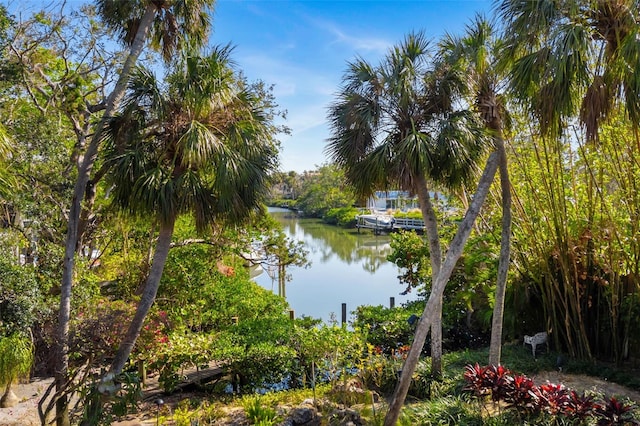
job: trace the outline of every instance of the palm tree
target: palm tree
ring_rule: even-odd
[[[504,304],[510,256],[511,219],[511,185],[509,179],[507,157],[503,137],[503,130],[506,110],[503,100],[498,91],[500,83],[504,80],[497,63],[499,42],[491,25],[484,17],[478,15],[466,28],[466,33],[462,38],[447,34],[440,43],[440,55],[444,61],[464,70],[469,88],[469,99],[481,116],[489,133],[493,140],[493,145],[499,156],[499,162],[502,204],[502,221],[501,244],[491,334],[489,357],[489,364],[500,365]]]
[[[430,52],[428,40],[421,33],[408,35],[400,45],[391,50],[377,68],[360,59],[350,63],[337,102],[329,109],[333,134],[328,143],[327,150],[333,161],[345,170],[345,176],[360,196],[368,196],[378,189],[396,185],[417,195],[422,212],[429,244],[433,282],[440,273],[442,254],[436,216],[432,203],[428,185],[436,184],[449,188],[459,185],[473,175],[476,163],[484,151],[485,139],[473,115],[465,111],[454,111],[452,99],[462,86],[461,75],[446,66],[434,71],[427,70]],[[432,291],[430,299],[434,297],[438,300],[434,307],[436,320],[431,324],[432,340],[432,371],[435,376],[441,375],[441,315],[442,295]]]
[[[334,131],[327,148],[333,160],[345,169],[345,175],[359,194],[369,194],[374,190],[394,184],[418,194],[428,238],[433,275],[431,291],[415,332],[414,340],[408,353],[385,420],[385,426],[391,426],[396,424],[423,346],[430,329],[434,335],[431,340],[438,342],[441,319],[442,295],[491,186],[499,163],[499,155],[496,151],[489,155],[472,200],[447,251],[443,262],[437,230],[437,224],[427,185],[427,181],[451,188],[470,178],[475,170],[474,166],[484,151],[487,139],[475,114],[465,111],[454,111],[453,107],[466,92],[464,69],[440,60],[431,71],[425,72],[428,58],[427,43],[421,34],[412,34],[405,39],[404,43],[392,50],[379,67],[375,68],[360,59],[350,64],[338,101],[330,108],[330,119]]]
[[[183,214],[193,214],[198,231],[228,222],[235,223],[258,209],[269,188],[268,174],[277,167],[277,145],[274,140],[270,112],[259,95],[233,72],[229,58],[230,47],[216,48],[206,57],[191,56],[185,59],[178,70],[168,77],[165,90],[150,71],[139,68],[132,77],[122,111],[110,121],[106,130],[105,162],[108,169],[107,179],[111,184],[111,197],[115,205],[132,214],[151,215],[159,225],[159,232],[151,267],[137,310],[110,368],[110,377],[118,376],[125,365],[156,295],[169,249],[176,219]]]
[[[640,4],[634,0],[541,0],[533,2],[508,0],[501,0],[497,6],[498,15],[505,23],[504,44],[501,55],[510,66],[511,88],[532,112],[544,134],[557,135],[566,127],[569,120],[578,115],[589,139],[597,140],[599,128],[615,110],[615,106],[623,106],[635,127],[640,123],[640,73],[639,65],[640,49],[637,40],[640,35]]]
[[[96,182],[89,181],[98,152],[104,126],[118,108],[124,94],[130,74],[150,35],[153,47],[161,46],[164,58],[169,59],[178,47],[186,46],[196,48],[203,46],[210,24],[206,10],[212,7],[215,0],[179,0],[175,1],[163,0],[141,0],[135,1],[97,0],[98,11],[105,24],[121,36],[120,40],[130,48],[113,90],[107,99],[103,116],[97,125],[78,166],[79,170],[69,211],[63,266],[57,336],[58,343],[55,380],[56,386],[56,422],[58,426],[69,426],[66,391],[68,383],[68,369],[69,365],[68,350],[71,295],[75,257],[79,239],[79,227],[83,201],[86,193],[91,193]]]

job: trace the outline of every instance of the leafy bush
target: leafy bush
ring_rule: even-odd
[[[10,263],[7,259],[2,259],[0,265],[0,337],[7,336],[17,333],[26,333],[36,323],[43,321],[51,311],[46,302],[45,294],[49,289],[42,287],[38,278],[36,269],[32,266],[26,265],[22,266]]]
[[[296,200],[291,199],[275,198],[277,199],[273,199],[269,200],[268,205],[272,207],[278,207],[290,209],[295,209],[296,207]]]
[[[476,397],[483,398],[490,397],[493,402],[505,402],[520,413],[539,415],[547,414],[554,418],[564,418],[572,421],[582,421],[588,418],[596,418],[599,425],[640,425],[640,421],[635,417],[634,405],[621,402],[613,397],[594,402],[594,397],[585,393],[579,395],[560,384],[547,383],[537,386],[527,377],[520,375],[514,375],[507,369],[501,366],[482,366],[476,365],[467,365],[464,377],[466,383],[465,390],[472,392]]]
[[[352,324],[355,328],[362,330],[365,336],[367,343],[379,349],[381,353],[389,355],[393,354],[395,350],[405,345],[411,344],[414,334],[415,322],[413,326],[409,320],[412,315],[420,317],[423,305],[419,304],[413,304],[408,308],[397,307],[393,308],[387,308],[380,305],[376,306],[358,306],[355,311],[355,317]],[[428,349],[428,343],[424,346]]]
[[[33,346],[31,341],[27,336],[15,333],[10,336],[0,338],[0,387],[9,385],[17,379],[21,377],[28,377],[32,366],[34,357],[33,352]]]
[[[411,210],[404,212],[394,212],[393,215],[396,218],[411,219],[415,219],[422,220],[423,218],[422,213],[420,209],[411,209]]]
[[[402,366],[401,360],[395,359],[389,356],[383,354],[379,346],[374,346],[368,342],[367,347],[367,355],[361,361],[358,367],[358,373],[362,381],[367,388],[375,390],[384,394],[391,394],[393,391],[397,382],[399,371]]]
[[[168,343],[157,346],[154,353],[149,352],[146,354],[150,369],[159,372],[159,382],[165,391],[169,392],[174,390],[176,386],[181,380],[180,371],[187,368],[199,367],[203,365],[208,365],[212,358],[212,336],[205,334],[198,334],[181,331],[170,334],[168,338]]]
[[[365,344],[363,337],[357,330],[351,332],[344,327],[322,325],[324,326],[310,328],[296,327],[295,347],[297,351],[299,365],[301,369],[301,373],[315,382],[328,380],[334,383],[345,371],[353,369],[357,366],[364,351]]]
[[[355,227],[356,223],[356,217],[359,213],[359,210],[353,207],[342,207],[340,208],[333,208],[328,210],[324,215],[322,219],[326,224],[341,226],[339,227],[351,228]]]
[[[242,320],[236,325],[216,335],[212,342],[212,358],[220,362],[232,377],[237,378],[237,386],[244,391],[252,391],[259,387],[280,383],[287,378],[294,367],[297,354],[291,343],[294,332],[293,322],[283,313],[280,318],[262,318],[250,320]]]

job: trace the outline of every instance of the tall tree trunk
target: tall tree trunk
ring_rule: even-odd
[[[399,381],[394,392],[392,401],[384,422],[384,426],[394,426],[398,419],[408,391],[412,376],[415,370],[423,346],[430,328],[436,319],[437,312],[436,307],[456,264],[462,253],[475,221],[486,198],[498,167],[498,155],[495,151],[489,157],[470,206],[465,215],[449,248],[439,273],[432,285],[432,290],[417,327],[413,343],[407,355]]]
[[[69,325],[71,301],[71,292],[80,217],[84,195],[94,163],[98,153],[102,131],[106,122],[114,113],[119,106],[125,93],[131,71],[144,47],[148,33],[156,13],[155,6],[150,2],[141,21],[136,36],[115,87],[107,100],[105,111],[100,121],[97,125],[93,136],[80,163],[79,170],[70,207],[63,262],[63,272],[61,284],[60,307],[58,319],[57,338],[57,359],[55,373],[56,392],[61,395],[56,402],[56,425],[61,426],[69,426],[68,401],[65,391],[67,387],[69,362],[68,352],[69,348]]]
[[[432,284],[440,271],[442,260],[442,250],[438,231],[437,218],[426,183],[424,176],[418,176],[414,178],[415,184],[415,189],[420,205],[428,241],[430,254],[430,261],[432,269]],[[435,322],[431,325],[431,373],[433,377],[442,377],[442,308],[443,298],[440,297],[435,309],[438,311],[434,313]]]
[[[149,311],[155,300],[166,261],[169,251],[174,228],[175,219],[171,223],[167,224],[161,225],[154,255],[150,271],[146,281],[142,295],[134,316],[113,360],[110,371],[111,377],[115,377],[121,373],[131,353],[142,328],[145,319]]]
[[[504,303],[510,258],[511,216],[511,186],[508,171],[507,156],[502,137],[498,136],[496,139],[496,145],[499,156],[499,160],[502,206],[502,217],[501,248],[498,269],[495,299],[492,322],[491,337],[489,355],[489,364],[499,365],[501,361],[501,351],[504,310]]]

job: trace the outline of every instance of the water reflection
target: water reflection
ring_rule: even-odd
[[[397,278],[399,271],[394,265],[386,260],[386,256],[391,252],[389,236],[377,235],[366,231],[348,230],[326,225],[317,220],[309,219],[300,219],[285,210],[271,210],[272,215],[282,224],[287,236],[304,242],[312,263],[310,268],[289,268],[292,278],[287,284],[287,299],[297,315],[308,315],[328,321],[332,313],[336,313],[339,321],[341,303],[347,303],[347,311],[353,311],[358,305],[380,305],[389,306],[391,296],[397,304],[413,299],[414,295],[404,296],[399,294],[403,289]],[[255,280],[264,287],[272,289],[273,281],[264,273]]]
[[[366,271],[373,273],[383,264],[387,263],[386,256],[391,253],[390,240],[388,236],[376,235],[368,231],[361,231],[361,233],[354,229],[343,229],[326,225],[317,219],[299,219],[294,215],[285,211],[276,211],[272,213],[283,226],[288,236],[305,242],[309,251],[317,254],[321,263],[331,262],[336,256],[340,261],[350,264],[361,264]]]

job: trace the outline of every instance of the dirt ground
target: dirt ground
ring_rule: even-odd
[[[0,426],[29,426],[40,425],[37,409],[38,401],[51,383],[52,379],[35,378],[28,383],[17,384],[13,386],[13,390],[19,399],[19,404],[11,408],[0,408]],[[602,392],[608,396],[627,397],[640,405],[640,393],[608,381],[588,376],[567,374],[552,371],[542,373],[531,377],[537,385],[548,382],[555,383],[562,383],[567,387],[578,391],[591,390]],[[154,410],[155,406],[151,403],[143,404],[141,412],[122,421],[113,424],[113,426],[148,426],[156,424],[155,414]],[[180,399],[187,398],[188,394],[180,394]]]

